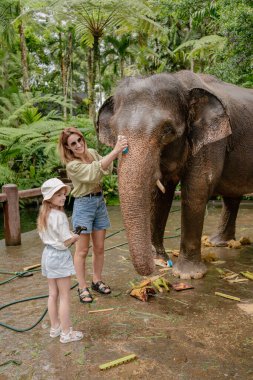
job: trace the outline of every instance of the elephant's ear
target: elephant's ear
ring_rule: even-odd
[[[192,151],[193,155],[196,155],[200,149],[204,146],[227,137],[232,133],[229,118],[224,107],[220,101],[216,96],[205,90],[200,88],[196,88],[190,91],[189,114],[189,140],[192,147]]]
[[[100,108],[98,114],[97,122],[96,127],[97,125],[97,131],[99,136],[99,140],[103,143],[109,146],[113,147],[116,143],[116,138],[114,133],[110,125],[110,120],[113,115],[114,111],[113,112],[114,104],[113,95],[106,100]]]

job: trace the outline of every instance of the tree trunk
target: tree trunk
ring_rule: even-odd
[[[120,74],[122,80],[124,76],[124,60],[122,57],[120,60]]]
[[[97,75],[97,69],[99,58],[99,37],[95,36],[94,35],[94,40],[93,47],[88,49],[88,88],[89,110],[89,117],[93,120],[94,128],[95,128],[96,119],[95,88],[96,81]]]
[[[93,111],[94,99],[94,87],[93,68],[93,52],[92,48],[88,48],[88,90],[88,99],[89,103],[88,104],[89,116],[93,121],[93,117],[94,109]]]
[[[65,66],[63,49],[62,34],[60,31],[58,35],[59,37],[59,54],[61,78],[62,90],[63,97],[65,93],[65,79],[66,73],[65,75],[66,70]],[[66,113],[66,108],[67,107],[63,106],[63,116],[65,121],[67,116]]]
[[[67,102],[68,96],[68,89],[69,81],[71,66],[71,60],[73,49],[73,38],[72,33],[73,32],[69,31],[68,36],[68,42],[67,46],[66,53],[64,53],[62,38],[62,34],[60,31],[59,36],[59,44],[60,54],[59,52],[60,60],[61,73],[62,87],[62,92],[64,97],[64,101]],[[63,115],[65,121],[67,118],[67,107],[65,104],[63,107]]]
[[[24,92],[28,92],[30,91],[29,80],[29,74],[27,56],[27,48],[25,39],[24,28],[22,21],[21,21],[18,28],[19,30],[20,44],[21,54],[22,74],[23,78],[22,79],[22,84],[23,90]]]
[[[193,73],[194,71],[194,62],[193,58],[190,58],[190,69]]]
[[[71,59],[70,63],[69,74],[70,90],[70,117],[74,116],[73,115],[73,55],[71,55]]]
[[[194,60],[191,56],[190,61],[190,69],[193,73],[194,71]],[[192,18],[190,16],[189,24],[189,28],[191,34],[192,26]]]
[[[66,55],[64,60],[65,62],[65,70],[64,89],[64,101],[67,102],[68,96],[68,91],[70,75],[71,67],[71,60],[73,49],[73,38],[72,33],[73,32],[69,31],[68,36],[68,43]],[[67,106],[64,106],[64,111],[65,109],[64,115],[64,119],[67,119]]]

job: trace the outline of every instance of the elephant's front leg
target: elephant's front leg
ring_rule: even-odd
[[[176,184],[172,182],[168,182],[166,185],[166,192],[162,194],[161,190],[156,187],[152,195],[151,212],[151,234],[152,244],[155,249],[157,257],[167,260],[168,256],[165,251],[163,243],[164,233],[169,213],[173,199],[176,186]]]
[[[215,246],[226,246],[229,240],[235,239],[235,230],[236,220],[241,199],[241,197],[237,198],[233,198],[223,197],[223,205],[222,212],[219,224],[217,233],[210,238],[210,242]]]
[[[181,222],[181,238],[180,253],[177,261],[173,268],[173,273],[174,275],[183,279],[188,279],[192,278],[197,279],[203,277],[207,270],[206,266],[201,260],[201,240],[206,204],[208,199],[207,190],[202,188],[201,193],[196,194],[195,186],[192,191],[189,187],[186,189],[182,190],[182,199]]]

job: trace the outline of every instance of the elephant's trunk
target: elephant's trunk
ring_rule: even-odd
[[[142,275],[150,275],[154,270],[154,256],[152,250],[151,240],[150,219],[151,194],[159,175],[159,172],[157,164],[159,159],[158,154],[152,154],[149,145],[145,144],[131,145],[128,154],[122,156],[119,166],[119,189],[121,208],[124,223],[126,230],[129,246],[130,253],[132,258],[133,264],[137,272]]]

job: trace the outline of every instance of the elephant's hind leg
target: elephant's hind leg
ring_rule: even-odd
[[[241,197],[235,198],[223,197],[223,206],[220,220],[217,231],[214,235],[209,238],[210,242],[215,246],[226,246],[229,240],[235,239],[235,232],[236,220],[239,208]]]

